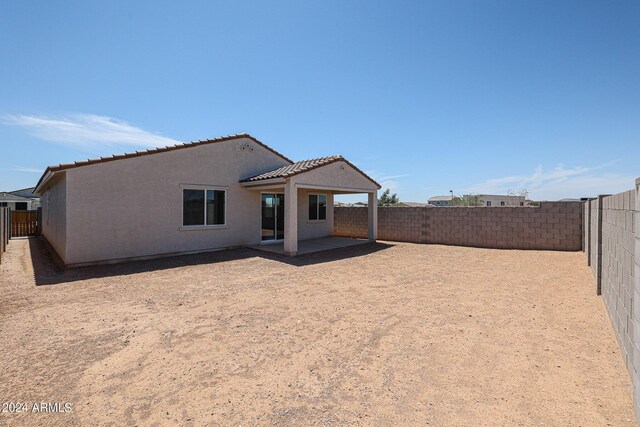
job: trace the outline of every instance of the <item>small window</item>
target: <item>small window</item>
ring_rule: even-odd
[[[491,207],[491,201],[487,201],[486,204],[487,207]]]
[[[8,203],[6,202],[0,202],[0,207],[7,207],[8,205]]]
[[[501,206],[505,206],[505,202],[503,201],[501,201],[500,204]]]
[[[519,206],[520,205],[522,208],[524,206],[524,202],[520,202]]]
[[[27,210],[27,202],[15,202],[15,210]]]
[[[327,214],[327,196],[323,194],[315,195],[317,194],[309,195],[309,220],[313,221],[318,220],[326,220]]]
[[[225,207],[226,195],[224,190],[217,190],[183,189],[183,226],[225,225]]]

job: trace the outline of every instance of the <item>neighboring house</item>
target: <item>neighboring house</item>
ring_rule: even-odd
[[[8,207],[12,210],[31,210],[36,208],[38,206],[33,206],[34,202],[32,199],[15,195],[11,193],[5,192],[0,192],[0,207]]]
[[[22,197],[27,198],[31,200],[31,209],[36,209],[40,206],[39,197],[33,192],[35,189],[35,187],[31,187],[23,189],[12,191],[9,193],[11,194]]]
[[[333,232],[333,194],[367,193],[369,200],[369,240],[375,240],[377,227],[377,191],[381,186],[341,156],[336,156],[293,162],[246,133],[207,140],[47,167],[34,190],[41,197],[42,213],[42,233],[66,265],[72,266],[191,253],[280,241],[284,243],[284,250],[287,255],[296,255],[299,240],[330,236]]]
[[[452,204],[453,196],[449,195],[447,196],[435,196],[428,199],[428,204],[436,206],[449,206]]]
[[[400,202],[399,204],[400,206],[411,207],[425,207],[429,206],[428,204],[417,202]]]
[[[496,195],[489,195],[479,194],[479,196],[483,201],[482,206],[489,207],[509,207],[526,206],[525,196]],[[448,196],[435,196],[428,199],[428,204],[436,206],[452,206],[454,197],[450,195]]]
[[[507,195],[488,195],[482,194],[481,197],[484,203],[484,207],[518,207],[526,205],[526,201],[524,196]]]

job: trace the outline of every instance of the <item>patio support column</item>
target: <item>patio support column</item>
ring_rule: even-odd
[[[298,214],[297,187],[288,179],[285,185],[285,213],[284,236],[284,251],[286,256],[295,256],[298,248],[298,229],[297,224]]]
[[[377,207],[378,209],[377,194],[377,189],[375,191],[368,193],[368,237],[369,241],[375,242],[377,238],[378,222]]]

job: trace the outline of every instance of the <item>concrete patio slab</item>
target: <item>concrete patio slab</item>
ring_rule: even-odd
[[[299,241],[297,255],[307,254],[317,252],[347,247],[361,244],[368,243],[369,239],[340,237],[324,237],[326,238],[321,238]],[[258,250],[277,254],[284,255],[284,243],[276,243],[272,244],[265,244],[252,247]]]

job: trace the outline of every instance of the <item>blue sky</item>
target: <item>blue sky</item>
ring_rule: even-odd
[[[246,131],[295,160],[335,154],[344,155],[406,201],[424,201],[434,194],[495,193],[526,188],[535,200],[585,196],[629,190],[640,171],[640,5],[639,1],[445,1],[326,1],[250,2],[6,1],[0,15],[0,191],[33,186],[46,165]]]

